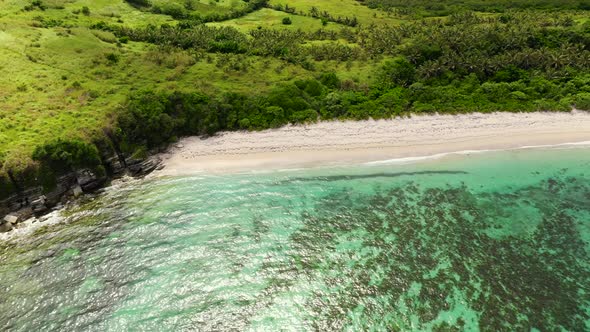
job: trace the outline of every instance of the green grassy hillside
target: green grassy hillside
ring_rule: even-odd
[[[590,108],[590,15],[585,1],[480,1],[448,1],[346,0],[150,0],[41,0],[29,1],[5,0],[0,3],[0,181],[0,198],[15,189],[6,180],[10,174],[37,174],[47,166],[36,151],[59,140],[93,143],[103,140],[106,132],[113,132],[125,153],[131,154],[163,145],[181,135],[213,133],[218,130],[261,129],[285,124],[336,118],[379,118],[411,112],[441,112],[567,110],[573,107]],[[61,170],[51,169],[49,173],[58,175]]]

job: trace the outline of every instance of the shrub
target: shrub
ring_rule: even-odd
[[[574,98],[574,105],[577,109],[584,110],[590,110],[590,93],[581,93],[576,95]]]
[[[313,97],[317,97],[323,94],[324,90],[324,87],[319,81],[312,79],[308,80],[300,80],[295,82],[295,85],[301,90],[305,91],[308,95]]]
[[[174,18],[177,19],[183,19],[188,17],[188,14],[185,8],[179,4],[175,3],[166,3],[159,7],[154,7],[153,10],[154,13],[169,15]]]
[[[251,126],[250,121],[248,118],[242,118],[244,119],[240,119],[238,123],[240,128],[243,129],[250,129]]]
[[[494,76],[493,80],[497,82],[514,82],[527,77],[529,73],[513,65],[509,65],[501,70],[497,71]]]
[[[527,100],[528,98],[528,97],[524,92],[520,91],[515,91],[510,93],[510,97],[517,100]]]
[[[306,110],[294,112],[291,116],[291,120],[289,120],[293,123],[303,123],[316,122],[318,119],[318,114],[315,110],[311,109],[306,109]]]
[[[118,62],[119,62],[119,55],[114,53],[107,53],[105,56],[105,57],[110,63],[114,64]]]
[[[288,121],[285,110],[281,107],[277,106],[268,106],[261,109],[256,110],[250,114],[247,115],[248,122],[241,120],[240,125],[248,124],[248,129],[256,129],[258,130],[270,128],[276,128],[288,123]]]
[[[196,9],[197,5],[196,1],[194,0],[185,0],[184,3],[184,8],[187,10],[191,11]]]
[[[341,83],[340,80],[335,73],[331,72],[329,73],[324,73],[320,75],[319,81],[326,87],[334,89],[339,88]]]
[[[47,6],[44,4],[39,0],[33,0],[30,5],[26,5],[24,8],[24,10],[29,11],[35,10],[36,8],[43,11],[47,9]]]
[[[120,134],[125,142],[130,146],[136,145],[139,146],[155,147],[164,143],[173,135],[174,125],[174,121],[166,112],[168,105],[168,100],[165,95],[148,91],[145,91],[131,97],[127,103],[125,110],[118,118],[118,122],[120,130]],[[130,150],[136,150],[130,147]]]
[[[90,14],[90,10],[87,6],[83,6],[81,11],[82,13],[83,14],[87,16],[91,15]]]
[[[57,174],[61,174],[67,172],[82,168],[98,169],[101,165],[98,149],[93,144],[87,143],[78,139],[66,140],[59,139],[36,148],[33,154],[33,160],[39,161],[42,165],[47,167]]]
[[[481,85],[481,89],[492,102],[500,102],[506,98],[510,93],[510,91],[508,83],[498,83],[486,82]]]
[[[99,30],[92,30],[92,34],[102,41],[108,43],[115,43],[117,42],[117,38],[112,32]]]
[[[125,1],[133,6],[138,7],[147,7],[151,6],[151,2],[148,0],[125,0]]]
[[[286,25],[290,25],[292,24],[292,20],[288,17],[284,17],[282,20],[282,24]]]
[[[386,62],[381,69],[380,77],[382,86],[389,87],[396,85],[406,87],[410,85],[414,82],[416,74],[416,70],[414,66],[405,58],[398,58],[394,60]]]
[[[296,111],[302,111],[311,107],[310,103],[306,100],[304,92],[299,89],[296,85],[292,84],[287,84],[282,86],[274,88],[268,95],[268,101],[271,105],[280,107],[283,109],[289,114]]]

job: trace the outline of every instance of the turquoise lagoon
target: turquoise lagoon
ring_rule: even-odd
[[[590,148],[579,146],[461,154],[410,163],[387,162],[331,167],[221,175],[203,174],[136,181],[118,185],[61,212],[64,221],[0,243],[0,329],[14,331],[310,331],[561,331],[590,331]]]

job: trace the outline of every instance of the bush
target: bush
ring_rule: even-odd
[[[341,84],[340,80],[336,74],[332,72],[328,73],[324,73],[320,75],[319,81],[325,86],[332,89],[340,88],[340,84]]]
[[[282,24],[286,25],[290,25],[292,24],[292,20],[288,17],[286,17],[282,19]]]
[[[187,10],[191,11],[196,9],[197,5],[197,4],[196,0],[185,0],[184,3],[184,8]]]
[[[146,146],[150,148],[159,146],[166,142],[174,134],[175,122],[166,112],[169,102],[166,96],[162,94],[146,91],[131,97],[127,103],[125,110],[118,118],[118,123],[122,140],[128,144],[128,151],[135,151],[134,146]]]
[[[312,79],[308,80],[301,80],[297,81],[294,83],[299,89],[303,91],[308,95],[312,97],[317,97],[322,95],[324,91],[324,87],[319,81]]]
[[[481,88],[490,101],[495,102],[500,102],[504,100],[510,94],[509,83],[498,83],[486,82],[481,85]]]
[[[110,63],[114,64],[119,62],[119,55],[118,55],[114,53],[109,53],[105,55],[105,57]]]
[[[251,127],[250,120],[247,118],[243,118],[245,119],[240,119],[238,123],[240,128],[243,129],[250,129]]]
[[[577,109],[589,111],[590,109],[590,93],[581,93],[574,96],[574,105]]]
[[[184,19],[188,17],[188,13],[185,8],[181,5],[176,3],[166,3],[159,7],[154,7],[152,11],[155,13],[160,14],[169,15],[174,18],[177,19]]]
[[[83,6],[81,11],[82,13],[83,14],[87,16],[91,15],[90,14],[90,10],[87,6]]]
[[[117,42],[117,38],[112,32],[99,30],[91,30],[92,34],[102,41],[108,43],[115,43]]]
[[[289,120],[293,123],[305,123],[316,122],[318,119],[318,114],[315,110],[311,109],[306,109],[306,110],[294,112],[291,116],[291,120]]]
[[[30,5],[26,5],[24,8],[25,11],[31,11],[36,9],[36,8],[43,11],[47,9],[47,6],[44,4],[39,0],[33,0]]]
[[[398,58],[392,61],[388,61],[382,66],[380,74],[381,84],[385,87],[391,87],[396,85],[400,86],[407,87],[413,83],[415,79],[416,74],[416,70],[414,66],[405,58]]]
[[[149,7],[151,6],[151,2],[148,0],[125,0],[125,1],[133,6],[138,7]]]
[[[510,97],[517,100],[523,100],[523,101],[528,99],[528,97],[524,92],[520,91],[515,91],[511,93],[510,92]]]
[[[98,149],[94,145],[78,139],[68,140],[63,140],[59,139],[36,148],[33,154],[33,160],[39,161],[43,166],[47,167],[57,174],[61,174],[83,168],[98,169],[101,165]]]
[[[312,108],[306,97],[305,93],[299,89],[296,85],[292,84],[288,84],[275,88],[269,93],[268,97],[268,101],[270,105],[281,107],[283,109],[287,112],[288,116],[292,113],[298,111],[302,111],[307,109]]]
[[[271,128],[276,128],[286,124],[288,121],[285,110],[281,107],[277,106],[267,106],[267,107],[260,109],[254,113],[247,115],[247,122],[242,120],[240,124],[243,125],[247,123],[249,124],[248,129],[254,129],[259,130]]]
[[[527,72],[513,65],[509,65],[503,69],[496,72],[493,78],[494,81],[499,82],[514,82],[526,78],[529,74]]]

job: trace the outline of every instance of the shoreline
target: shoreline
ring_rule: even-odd
[[[162,160],[159,168],[141,177],[150,178],[173,176],[184,176],[203,173],[214,174],[272,171],[329,166],[343,166],[359,164],[372,165],[411,163],[447,157],[451,155],[464,155],[497,151],[533,148],[553,148],[561,146],[590,146],[590,112],[575,110],[571,112],[504,113],[453,115],[430,115],[386,120],[340,121],[321,122],[303,126],[286,126],[281,128],[255,132],[223,132],[210,138],[187,137],[172,145],[163,153],[152,155],[148,159]],[[12,231],[12,235],[0,236],[3,241],[18,235],[13,231],[23,228],[23,234],[37,227],[26,227],[31,223],[52,224],[43,222],[58,209],[50,209],[45,213],[21,219]]]
[[[508,150],[522,148],[546,147],[590,141],[590,112],[574,110],[569,112],[503,113],[448,115],[424,115],[386,120],[340,121],[321,122],[303,126],[291,126],[256,132],[224,132],[209,138],[187,137],[172,145],[166,152],[159,155],[165,167],[149,176],[178,176],[204,172],[211,173],[231,173],[262,170],[272,170],[380,162],[395,159],[423,159],[433,155],[492,150]]]

